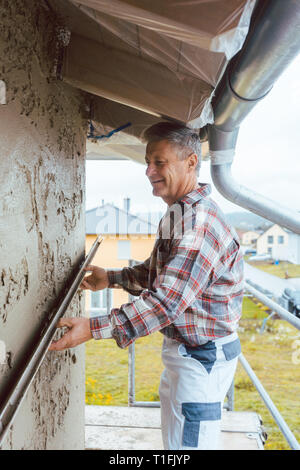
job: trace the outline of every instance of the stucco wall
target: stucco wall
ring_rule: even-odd
[[[0,341],[6,342],[6,363],[0,366],[0,398],[3,400],[32,344],[33,337],[40,329],[53,302],[73,267],[84,251],[85,239],[84,211],[85,155],[84,95],[52,77],[55,60],[57,26],[59,21],[47,7],[47,3],[33,0],[20,0],[8,1],[0,0],[0,79],[6,83],[6,104],[0,104]],[[14,423],[5,440],[3,449],[78,449],[84,447],[84,348],[80,347],[73,350],[59,353],[49,352],[31,387]],[[66,315],[79,316],[84,310],[83,297],[77,293]]]

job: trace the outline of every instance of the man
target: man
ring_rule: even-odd
[[[85,289],[97,290],[109,287],[122,287],[138,298],[132,302],[113,309],[106,315],[95,318],[71,318],[61,320],[58,326],[67,326],[70,330],[49,349],[56,350],[73,347],[92,338],[97,339],[113,338],[121,348],[126,347],[136,339],[159,330],[164,334],[162,357],[165,368],[161,378],[160,389],[162,432],[165,449],[218,449],[222,405],[235,372],[240,346],[236,331],[241,313],[243,273],[243,262],[238,239],[235,232],[228,224],[219,208],[209,197],[210,187],[206,184],[198,184],[197,176],[200,165],[200,142],[198,136],[193,130],[179,124],[163,122],[151,127],[145,131],[147,176],[153,188],[153,195],[160,197],[168,204],[168,210],[160,222],[156,241],[151,256],[144,263],[117,271],[109,271],[93,266],[86,268],[92,273],[83,280],[81,287]]]

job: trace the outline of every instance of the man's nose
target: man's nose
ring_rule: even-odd
[[[154,173],[155,175],[155,167],[154,165],[149,163],[147,166],[146,171],[146,175],[149,179]]]

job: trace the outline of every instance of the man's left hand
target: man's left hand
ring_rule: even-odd
[[[68,330],[63,337],[56,341],[52,341],[52,342],[48,350],[53,351],[59,351],[70,348],[74,347],[87,341],[93,338],[90,328],[90,323],[89,318],[74,318],[64,318],[60,319],[57,325],[57,328],[63,328],[67,326]]]

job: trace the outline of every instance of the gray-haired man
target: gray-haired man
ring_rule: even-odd
[[[214,201],[209,197],[210,185],[197,183],[197,174],[200,164],[200,144],[198,136],[193,130],[179,124],[165,122],[157,124],[146,130],[144,137],[147,143],[146,156],[146,174],[153,188],[153,195],[161,197],[168,204],[168,209],[159,226],[157,238],[150,259],[132,268],[124,268],[119,271],[108,271],[91,265],[88,269],[93,272],[82,282],[82,288],[94,290],[121,286],[138,298],[132,302],[113,309],[106,315],[90,319],[63,319],[58,326],[69,326],[70,330],[61,340],[51,346],[52,351],[74,346],[91,338],[100,339],[113,338],[120,347],[124,348],[138,338],[160,330],[164,335],[162,357],[165,367],[161,378],[160,391],[163,441],[165,449],[218,449],[222,405],[235,372],[240,346],[236,331],[241,314],[243,274],[243,261],[237,236]]]

